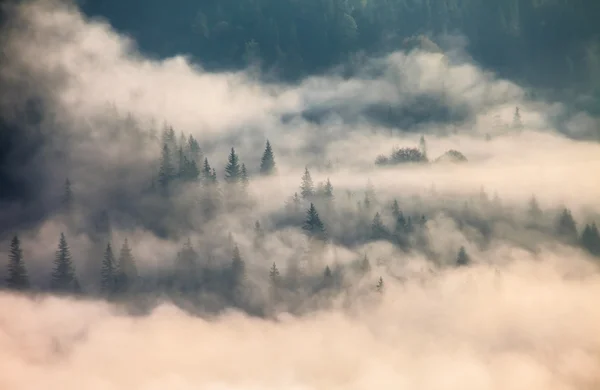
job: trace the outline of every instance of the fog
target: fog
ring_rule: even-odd
[[[349,77],[341,66],[293,84],[264,79],[254,68],[241,72],[208,72],[182,56],[161,60],[142,56],[131,39],[116,32],[106,21],[86,19],[70,2],[39,0],[7,8],[8,21],[1,34],[0,85],[1,140],[0,165],[0,258],[8,260],[12,236],[19,235],[31,288],[18,292],[3,284],[0,299],[0,388],[5,389],[363,389],[600,389],[600,282],[598,245],[579,238],[585,226],[600,222],[599,143],[580,140],[599,121],[588,113],[570,111],[567,103],[533,98],[525,88],[481,68],[467,56],[462,37],[446,37],[445,53],[422,50],[400,51],[354,63]],[[215,188],[200,180],[171,185],[168,196],[157,193],[165,128],[195,138],[219,178]],[[116,256],[127,239],[142,282],[126,296],[108,298],[101,293],[100,269],[106,243],[111,243]],[[82,293],[61,295],[52,291],[53,262],[61,233],[65,233]],[[375,165],[376,159],[399,148],[417,148],[424,136],[428,164]],[[248,169],[249,185],[240,192],[222,179],[231,147]],[[309,204],[315,204],[328,234],[327,246],[317,248],[304,223]],[[333,186],[333,198],[306,197],[293,202],[307,168],[316,188],[329,179]],[[234,246],[245,263],[244,281],[230,285],[227,278]],[[196,251],[200,271],[182,273],[178,262],[187,244]],[[277,174],[259,175],[266,140],[273,146]],[[555,227],[564,208],[572,212],[577,231],[574,238]],[[415,227],[407,234],[391,206],[394,200]],[[449,150],[460,151],[468,162],[436,161]],[[63,210],[65,179],[72,183],[73,206]],[[468,253],[468,266],[456,267],[460,247]],[[374,214],[379,213],[385,232],[377,235]],[[10,270],[2,259],[0,274],[6,281]],[[532,195],[540,205],[539,215],[531,211]],[[269,273],[274,263],[282,275]],[[369,270],[359,267],[368,256]],[[197,287],[195,276],[209,287]],[[520,123],[513,117],[518,106]]]

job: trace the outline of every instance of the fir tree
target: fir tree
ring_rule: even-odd
[[[118,290],[122,292],[130,289],[134,284],[137,281],[138,275],[137,267],[130,247],[127,239],[125,239],[120,252],[118,266]]]
[[[464,246],[461,246],[458,253],[456,260],[456,264],[459,266],[465,266],[469,264],[470,263],[470,259],[468,255]]]
[[[326,230],[324,224],[323,224],[313,203],[311,203],[309,208],[307,212],[307,216],[303,228],[307,233],[309,237],[324,240],[326,239]]]
[[[578,235],[577,231],[576,224],[569,209],[565,208],[560,215],[557,222],[557,234],[567,240],[571,242],[576,242]]]
[[[531,220],[535,221],[539,221],[542,215],[542,212],[535,196],[532,196],[529,202],[528,207],[528,215]]]
[[[237,183],[241,181],[241,168],[239,163],[239,159],[233,147],[231,151],[228,158],[228,162],[225,168],[225,181],[228,183]]]
[[[111,245],[112,244],[108,243],[105,251],[103,260],[101,268],[101,291],[105,294],[110,294],[115,291],[116,283],[115,260]]]
[[[378,280],[376,287],[376,291],[379,293],[383,293],[384,287],[384,282],[382,277],[381,276]]]
[[[76,277],[75,270],[72,260],[69,246],[68,245],[64,233],[61,233],[59,243],[58,249],[55,256],[54,263],[54,268],[52,274],[51,286],[54,291],[61,292],[79,292],[79,284]]]
[[[243,282],[245,274],[245,265],[241,257],[239,249],[237,245],[234,246],[231,267],[232,277],[232,281],[234,286],[241,284]]]
[[[394,200],[391,207],[393,217],[397,219],[401,214],[398,201],[395,198]]]
[[[30,287],[28,275],[24,262],[23,253],[21,247],[19,238],[16,235],[12,240],[10,245],[9,258],[8,271],[7,284],[9,288],[17,290],[24,290]]]
[[[196,139],[191,135],[190,135],[188,139],[188,149],[190,154],[190,158],[194,163],[195,161],[196,165],[202,162],[202,152],[200,147]]]
[[[302,182],[300,188],[300,194],[303,199],[309,199],[314,196],[314,186],[312,178],[310,173],[307,167],[305,167],[305,171],[302,177]]]
[[[164,143],[163,145],[161,158],[158,177],[158,181],[162,189],[164,190],[168,188],[169,184],[174,176],[174,168],[172,162],[170,150],[168,144]]]
[[[245,164],[242,164],[241,169],[241,181],[244,188],[247,188],[249,184],[249,179]]]
[[[203,179],[207,182],[212,182],[212,170],[207,157],[204,160],[202,174]]]
[[[269,277],[273,285],[278,285],[280,278],[280,273],[276,265],[276,263],[273,263],[269,271]]]
[[[371,238],[374,240],[381,240],[386,238],[387,236],[387,230],[385,226],[382,221],[381,216],[379,212],[377,212],[374,217],[371,227]]]
[[[263,155],[261,159],[260,170],[260,175],[271,175],[276,173],[276,166],[272,149],[269,141],[267,139],[265,149]]]
[[[407,228],[407,222],[402,212],[400,210],[396,218],[395,229],[395,233],[398,234],[402,234],[407,233],[408,229]]]
[[[590,224],[586,225],[582,233],[580,240],[582,247],[588,251],[591,254],[595,256],[600,256],[600,235],[597,227],[595,223]]]
[[[323,195],[324,195],[326,199],[332,200],[334,197],[333,191],[333,187],[329,178],[328,178],[324,186],[323,191]]]

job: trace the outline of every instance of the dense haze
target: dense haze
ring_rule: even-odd
[[[424,36],[414,37],[412,49],[373,54],[291,82],[278,81],[255,66],[240,71],[207,70],[183,55],[158,60],[140,53],[133,40],[115,31],[107,22],[88,18],[73,3],[39,0],[8,7],[0,41],[0,235],[0,388],[5,389],[405,389],[579,389],[600,389],[600,240],[599,121],[592,113],[573,110],[572,102],[544,97],[473,62],[460,32],[443,36],[443,50]],[[268,141],[274,161],[265,150]]]

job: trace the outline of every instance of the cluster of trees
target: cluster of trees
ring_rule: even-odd
[[[264,267],[247,264],[240,248],[230,235],[226,250],[228,254],[215,264],[211,249],[195,248],[189,238],[177,255],[174,268],[151,276],[140,276],[130,243],[125,239],[117,258],[113,252],[110,233],[91,237],[105,247],[103,256],[98,255],[98,273],[95,281],[79,281],[69,246],[65,234],[60,235],[48,289],[58,293],[100,293],[105,297],[121,297],[159,290],[194,296],[200,292],[217,296],[231,304],[253,310],[245,300],[253,279],[247,273],[269,275],[274,295],[280,299],[300,290],[314,294],[348,288],[348,281],[372,276],[369,256],[357,255],[355,263],[348,265],[327,265],[322,270],[305,265],[314,260],[319,265],[329,243],[354,250],[370,242],[385,241],[398,248],[399,252],[419,251],[435,261],[453,259],[455,266],[466,266],[472,260],[464,247],[457,248],[455,254],[432,253],[426,214],[433,215],[443,212],[456,220],[459,228],[469,232],[475,229],[484,237],[491,237],[490,217],[494,216],[491,209],[503,218],[509,218],[497,195],[491,202],[483,191],[474,203],[466,203],[462,210],[445,201],[436,206],[422,204],[418,199],[406,202],[396,199],[382,203],[370,181],[362,194],[337,194],[330,179],[315,183],[309,167],[305,167],[297,190],[286,202],[281,222],[273,221],[266,230],[259,220],[253,222],[254,232],[248,231],[254,238],[251,256],[267,259],[271,256],[264,247],[269,234],[289,225],[301,230],[306,238],[306,253],[299,258],[288,261],[285,273],[280,272],[277,261],[267,270],[269,261],[263,261]],[[194,137],[181,135],[177,141],[173,128],[166,128],[161,139],[162,150],[152,194],[175,213],[174,200],[179,191],[198,191],[207,224],[223,215],[236,215],[242,212],[251,216],[253,211],[252,194],[247,189],[253,177],[232,147],[229,153],[221,184],[215,171]],[[528,228],[538,229],[568,244],[579,245],[592,255],[600,257],[600,237],[596,223],[589,222],[579,231],[570,210],[565,208],[550,224],[534,196],[527,207]],[[18,237],[14,237],[10,245],[6,284],[11,289],[24,290],[46,288],[32,285],[28,275],[25,257]],[[272,145],[267,140],[260,164],[252,171],[259,176],[277,175],[277,166]],[[64,185],[63,205],[65,215],[71,215],[77,204],[77,194],[68,178]],[[376,281],[368,280],[373,289],[382,292],[384,281],[380,276]],[[428,147],[422,136],[418,152],[426,157]],[[182,186],[196,183],[187,189]]]
[[[148,0],[141,9],[135,4],[125,6],[118,0],[83,2],[82,7],[88,14],[108,17],[115,27],[136,37],[142,49],[167,56],[188,52],[210,68],[237,67],[260,60],[265,67],[277,66],[287,77],[296,77],[315,72],[347,59],[349,54],[361,51],[372,52],[400,47],[405,39],[424,33],[442,34],[459,31],[469,38],[470,49],[476,60],[506,75],[524,78],[534,83],[556,87],[577,83],[583,88],[598,87],[600,82],[597,64],[600,58],[600,44],[595,23],[600,16],[600,6],[596,1],[514,0],[382,0],[297,0],[181,1],[174,8],[156,0]]]

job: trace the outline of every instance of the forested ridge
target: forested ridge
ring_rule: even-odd
[[[432,273],[446,268],[470,266],[471,256],[464,246],[455,247],[452,253],[439,251],[428,223],[430,217],[446,216],[466,235],[470,236],[477,250],[486,251],[494,240],[503,238],[535,252],[537,246],[549,240],[557,244],[574,246],[600,260],[600,235],[593,215],[577,223],[568,207],[544,209],[533,195],[528,203],[517,207],[504,205],[499,194],[488,195],[484,188],[468,197],[437,193],[434,187],[421,194],[399,192],[391,199],[380,196],[370,180],[364,183],[364,190],[338,192],[327,174],[331,166],[305,167],[296,191],[265,220],[254,219],[258,207],[271,201],[267,192],[249,190],[253,180],[277,180],[276,146],[267,141],[258,166],[247,167],[233,147],[220,157],[227,162],[222,172],[217,172],[194,135],[177,135],[172,127],[166,126],[157,141],[161,151],[152,180],[145,187],[129,189],[144,199],[143,203],[124,208],[85,210],[85,200],[78,200],[77,184],[65,178],[60,208],[55,215],[73,235],[88,234],[97,253],[89,253],[87,259],[74,259],[65,232],[58,237],[51,271],[32,284],[28,275],[28,259],[17,234],[10,242],[4,287],[12,290],[88,296],[130,303],[135,310],[152,307],[155,300],[167,298],[189,310],[203,313],[236,307],[254,315],[265,316],[274,305],[298,314],[325,304],[335,297],[350,299],[384,292],[385,280],[390,278],[396,283],[407,277],[390,271],[402,258],[373,258],[367,249],[369,245],[386,243],[407,257],[415,252],[422,253],[430,263]],[[127,237],[114,241],[125,229],[131,232],[140,228],[181,245],[174,258],[160,258],[160,268],[148,269],[148,259],[140,259]],[[393,164],[423,164],[428,162],[427,141],[422,135],[418,147],[399,149]],[[273,237],[279,237],[292,253],[279,262],[273,252]],[[511,235],[503,236],[500,228],[505,223],[527,235],[527,243]],[[235,234],[224,229],[221,222],[233,216],[241,221]],[[354,260],[342,264],[335,253],[340,247],[351,251]],[[259,299],[256,293],[262,284],[269,291]],[[80,280],[77,264],[85,266],[84,281]],[[123,225],[123,217],[134,218],[133,224]],[[140,260],[146,265],[141,273],[136,263]],[[316,181],[311,171],[326,179]],[[183,193],[194,198],[182,202]],[[466,162],[460,158],[446,163]],[[376,273],[386,268],[386,275]],[[451,149],[452,155],[463,154]],[[289,234],[297,230],[301,235]]]
[[[115,27],[133,36],[145,52],[161,56],[188,54],[210,69],[237,68],[260,61],[263,68],[284,77],[293,79],[324,70],[335,65],[356,61],[358,52],[369,54],[406,48],[411,38],[424,34],[443,46],[444,34],[463,34],[468,40],[467,51],[479,62],[500,74],[537,87],[572,88],[593,92],[600,86],[600,39],[597,21],[600,17],[600,4],[595,1],[573,0],[353,0],[213,0],[193,1],[181,0],[167,4],[156,0],[123,2],[115,1],[81,2],[87,14],[107,17]]]

